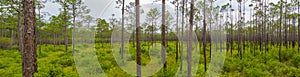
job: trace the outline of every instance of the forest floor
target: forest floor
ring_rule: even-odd
[[[237,50],[237,46],[233,46],[235,47],[232,54],[232,56],[228,50],[226,53],[227,54],[225,60],[224,65],[220,73],[221,77],[258,77],[292,77],[290,76],[299,77],[300,75],[300,55],[297,50],[297,48],[293,48],[285,49],[285,47],[282,47],[282,63],[278,59],[278,47],[270,46],[270,50],[267,52],[263,52],[255,49],[255,57],[253,53],[254,51],[247,48],[243,52],[243,56],[242,61],[239,57],[239,54]],[[37,77],[77,77],[79,76],[74,58],[74,52],[71,51],[71,45],[68,51],[64,51],[64,45],[58,45],[54,47],[54,45],[40,45],[37,47],[41,46],[41,49],[37,49],[38,61],[37,60],[38,68],[38,72],[34,74]],[[109,77],[134,77],[121,69],[115,60],[110,43],[105,43],[102,49],[102,44],[98,44],[94,47],[90,47],[89,45],[79,45],[77,46],[88,49],[93,48],[95,49],[98,61],[101,66],[102,70],[104,70],[104,74]],[[13,48],[13,50],[0,50],[0,77],[22,77],[22,58],[21,53],[16,49],[18,48]],[[166,47],[167,53],[167,66],[166,71],[160,70],[151,77],[159,77],[163,76],[170,77],[174,76],[178,70],[180,63],[179,58],[176,62],[175,54],[176,46],[175,42],[168,42],[168,46]],[[149,52],[148,48],[150,47],[150,43],[142,43],[142,66],[146,65],[151,61],[149,56]],[[207,75],[204,71],[204,64],[203,51],[199,49],[200,53],[198,70],[194,76],[201,77]],[[131,43],[129,48],[127,49],[130,53],[133,62],[135,59],[135,48]],[[207,56],[207,67],[209,67],[210,58],[209,54],[209,49],[208,47]]]

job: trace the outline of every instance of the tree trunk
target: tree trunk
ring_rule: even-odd
[[[288,48],[288,41],[287,34],[288,36],[287,30],[288,32],[288,28],[287,24],[288,26],[287,21],[288,20],[287,13],[288,15],[287,10],[288,6],[287,5],[289,4],[285,3],[285,11],[284,15],[285,15],[284,19],[284,23],[285,31],[284,29],[285,33],[284,31],[285,35],[284,36],[285,40],[284,43],[287,50]],[[287,1],[288,0],[284,1],[287,2]]]
[[[133,34],[132,43],[134,48],[135,46],[135,41],[136,35],[135,37],[136,32],[134,31],[133,30]]]
[[[23,73],[23,77],[34,77],[34,73],[37,71],[37,67],[36,60],[37,62],[36,55],[36,43],[35,45],[36,37],[35,32],[36,28],[36,24],[35,9],[35,5],[34,0],[23,0],[24,18],[25,32],[24,43],[25,49],[23,53],[22,52],[23,69],[22,67]]]
[[[65,24],[64,31],[64,40],[65,46],[65,50],[68,51],[68,33],[67,26]]]
[[[10,46],[9,46],[12,51],[12,47],[14,42],[14,36],[15,38],[14,34],[14,30],[12,28],[11,31],[11,37],[10,42]]]
[[[282,24],[282,15],[283,11],[282,13],[283,2],[284,1],[280,0],[280,8],[281,6],[280,11],[280,20],[279,25],[280,23],[279,30],[279,39],[280,37],[279,44],[279,52],[278,57],[279,55],[279,60],[281,63],[281,52],[282,42],[281,44],[282,38],[281,34],[282,28],[281,30]]]
[[[203,40],[204,38],[203,43],[204,59],[204,70],[206,71],[207,70],[206,65],[207,64],[206,61],[206,7],[205,3],[206,5],[206,0],[204,0],[204,8],[203,12],[204,10],[203,14],[204,12],[203,17],[204,15],[203,23],[203,27],[204,25],[203,30]]]
[[[39,44],[41,45],[37,46],[39,48],[37,48],[40,54],[42,46],[42,32],[41,34],[42,31],[37,30],[36,33],[37,31],[36,35],[39,35],[35,37],[38,37],[37,41],[37,45]],[[41,26],[42,25],[41,22],[41,8],[38,8],[38,13],[39,15],[38,19],[40,23],[41,24],[37,24]],[[42,28],[38,26],[37,26],[37,28]],[[40,3],[39,2],[39,4],[40,4]]]
[[[166,45],[166,35],[165,30],[166,32],[165,28],[166,28],[165,22],[166,24],[165,19],[165,0],[162,0],[162,56],[163,60],[162,60],[164,63],[164,67],[163,65],[165,71],[167,66],[166,63],[167,63],[166,60],[166,49],[165,51],[164,47],[167,48]]]
[[[230,19],[231,17],[230,21],[231,19],[231,24],[230,37],[230,43],[231,41],[230,46],[230,53],[232,57],[233,45],[233,20],[232,16],[233,18],[232,11],[233,11],[232,6],[231,0],[230,1]]]
[[[292,36],[291,34],[292,42],[292,47],[294,48],[296,44],[295,38],[296,34],[296,23],[295,25],[296,21],[296,17],[294,16],[293,15],[292,26]]]
[[[179,2],[177,0],[176,11],[176,34],[179,34]],[[178,38],[176,41],[176,63],[178,59],[178,52],[179,48],[178,50],[179,45]]]
[[[212,27],[213,15],[212,16],[213,4],[212,6],[213,2],[212,0],[210,3],[210,14],[209,27],[209,36],[210,42],[209,47],[210,51],[209,49],[210,54],[209,52],[209,57],[211,60],[211,54],[212,44],[211,39]]]
[[[252,14],[252,8],[250,8],[250,28],[253,28],[249,30],[251,30],[249,33],[249,37],[250,47],[249,47],[251,54],[252,52],[253,47],[252,49],[253,46],[253,38],[252,40],[253,36],[251,35],[255,34],[253,32],[254,27],[253,27]]]
[[[152,26],[151,35],[151,42],[153,46],[154,43],[154,28],[155,28],[153,23],[153,19],[152,21],[152,25],[150,26]]]
[[[182,0],[182,7],[183,5],[182,10],[182,23],[181,21],[182,25],[181,32],[182,30],[181,35],[181,39],[183,39],[184,35],[184,16],[185,10],[184,12],[185,6],[184,2],[185,4],[185,0]],[[182,71],[183,59],[184,59],[183,54],[183,41],[179,44],[181,45],[180,48],[180,71]]]
[[[264,16],[265,20],[265,24],[266,22],[265,27],[265,31],[267,31],[265,35],[266,36],[265,49],[265,53],[267,53],[269,49],[268,45],[269,43],[269,30],[270,32],[269,28],[269,24],[268,26],[269,22],[270,21],[266,21],[268,20],[267,15],[267,10],[270,10],[266,7],[265,8],[265,13],[264,11],[265,15],[265,18]],[[268,5],[266,3],[268,2],[265,0],[264,0],[265,2],[264,1],[265,6],[266,6]]]
[[[245,52],[246,46],[247,39],[246,41],[247,32],[243,30],[242,31],[242,39],[243,43],[242,41],[243,45],[243,48],[242,53]],[[245,4],[246,6],[245,2],[244,0],[243,5],[243,25],[242,30],[244,26],[245,28],[246,30],[246,26],[245,15]]]
[[[54,49],[56,47],[57,43],[56,39],[57,41],[57,33],[55,31],[53,34],[53,39]]]
[[[300,23],[299,25],[300,21],[300,17],[298,13],[298,52],[299,54],[300,52]],[[300,2],[298,0],[298,12],[299,14],[300,12],[300,8],[299,4]]]
[[[65,6],[64,7],[64,40],[65,46],[65,50],[68,51],[68,29],[67,26],[68,28],[67,21],[67,10]]]
[[[121,45],[121,56],[122,54],[121,58],[123,59],[124,55],[124,15],[125,11],[124,13],[125,8],[124,10],[125,6],[124,8],[125,4],[125,0],[122,0],[122,29],[121,42],[122,42]]]
[[[241,6],[242,1],[240,1],[239,4],[239,17],[240,19],[238,21],[238,50],[240,58],[241,60],[242,58],[242,53],[241,49],[242,51],[241,42],[241,28],[242,24],[241,26],[242,20],[242,12],[241,14],[242,10],[241,12],[242,7],[241,9],[242,4]]]
[[[73,10],[72,9],[73,13],[73,25],[72,38],[72,51],[75,51],[75,37],[74,36],[76,35],[74,35],[76,32],[76,22],[75,24],[76,20],[76,13],[75,15],[76,10],[74,9],[75,7],[74,3],[72,6]],[[75,33],[74,34],[74,32],[75,32]],[[103,45],[102,44],[102,46],[103,46]]]
[[[192,70],[192,48],[193,50],[192,46],[192,42],[193,38],[192,39],[193,34],[192,36],[193,29],[193,25],[194,21],[193,23],[194,16],[194,12],[193,14],[194,10],[194,0],[191,0],[190,7],[191,12],[190,13],[190,21],[189,19],[190,27],[188,34],[189,32],[188,36],[189,35],[188,39],[189,37],[188,42],[188,50],[187,54],[188,52],[187,56],[188,60],[187,59],[188,63],[188,77],[192,77],[192,72],[191,74]]]
[[[136,45],[137,48],[136,53],[137,67],[136,65],[137,69],[136,72],[137,70],[137,77],[141,77],[141,54],[140,39],[140,12],[139,14],[140,10],[140,7],[139,0],[135,0],[135,4],[136,10],[135,9],[136,17],[136,39],[137,47]]]
[[[18,27],[18,48],[20,52],[24,52],[24,37],[23,39],[24,35],[24,25],[22,25],[23,21],[21,18],[22,18],[22,15],[20,10],[22,5],[21,6],[21,2],[19,2],[20,4],[19,5],[18,18],[18,25],[17,23]]]

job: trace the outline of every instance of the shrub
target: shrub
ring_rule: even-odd
[[[41,66],[38,68],[38,72],[36,73],[35,74],[36,77],[63,77],[64,75],[63,70],[61,66],[56,64],[49,64]]]
[[[300,65],[300,55],[297,55],[293,56],[291,60],[292,64],[296,67],[299,67]]]
[[[10,38],[0,38],[0,48],[5,49],[7,49],[9,47],[10,43]]]
[[[74,65],[72,64],[76,62],[73,61],[75,60],[73,59],[68,56],[62,56],[64,57],[60,57],[62,58],[57,62],[64,67],[70,66]]]
[[[0,62],[0,69],[2,69],[8,67],[7,65],[2,62]]]
[[[250,68],[252,69],[247,69],[243,70],[246,72],[244,72],[246,76],[247,77],[269,77],[271,74],[269,72],[261,70],[262,69],[254,68]]]

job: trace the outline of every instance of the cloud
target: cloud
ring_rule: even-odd
[[[84,0],[84,5],[85,5],[91,10],[90,15],[96,18],[103,18],[107,20],[110,18],[112,14],[115,14],[117,18],[120,18],[121,16],[121,9],[118,9],[114,7],[118,5],[115,2],[115,0]],[[147,13],[150,8],[158,8],[160,11],[161,7],[161,1],[153,3],[154,0],[139,0],[142,2],[140,2],[142,7],[140,8],[142,9]],[[44,12],[48,12],[52,15],[58,15],[59,13],[59,4],[53,3],[50,1],[49,1],[45,4],[45,8],[44,8],[40,11]],[[174,17],[176,13],[175,12],[174,7],[171,3],[170,5],[170,1],[167,1],[166,9],[170,11],[173,17]],[[216,6],[221,6],[226,4],[230,2],[227,0],[216,0],[213,5]],[[247,6],[249,5],[251,0],[248,0],[246,3],[246,18],[248,18],[250,13],[250,8]],[[236,11],[238,8],[238,4],[236,0],[232,0],[233,7]],[[126,0],[126,3],[128,6],[129,2],[133,2],[136,0]],[[270,2],[278,3],[278,0],[272,0]],[[52,16],[46,16],[46,19],[50,18]],[[143,22],[143,18],[145,18],[145,16],[141,16]],[[236,13],[235,11],[234,13]]]

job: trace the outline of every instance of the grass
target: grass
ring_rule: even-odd
[[[224,65],[220,74],[221,77],[238,77],[242,76],[253,77],[261,76],[266,77],[271,77],[275,76],[284,77],[294,76],[296,77],[300,76],[300,55],[297,51],[297,48],[293,48],[285,49],[285,47],[282,47],[282,62],[279,62],[278,57],[278,47],[274,46],[270,46],[269,52],[263,52],[256,50],[256,55],[255,57],[248,47],[245,52],[243,50],[243,58],[241,61],[235,46],[232,56],[228,50],[225,60]],[[42,47],[41,51],[37,51],[38,57],[38,72],[34,74],[37,77],[78,77],[79,75],[76,68],[79,68],[75,64],[74,57],[71,55],[74,55],[71,50],[65,51],[63,45],[59,45],[55,47],[52,45],[38,45]],[[112,48],[110,43],[105,43],[103,49],[101,44],[96,44],[95,47],[88,45],[78,45],[77,51],[85,50],[88,51],[96,51],[94,59],[98,59],[98,63],[101,67],[103,71],[101,72],[97,69],[89,67],[84,70],[90,70],[95,69],[94,73],[100,72],[99,75],[105,75],[109,77],[135,77],[124,71],[119,67],[113,55]],[[0,77],[22,77],[22,66],[21,53],[16,50],[0,50]],[[159,77],[164,76],[168,77],[176,75],[179,67],[180,61],[175,59],[175,42],[168,42],[167,51],[167,67],[166,71],[160,69],[157,73],[153,73],[155,74],[150,77]],[[151,61],[149,52],[160,51],[159,47],[153,50],[154,51],[149,51],[149,49],[152,45],[149,43],[142,42],[142,66],[147,66]],[[203,51],[199,49],[200,55],[199,60],[198,69],[195,76],[202,77],[206,75],[205,70],[204,72]],[[133,59],[128,61],[135,63],[135,47],[130,42],[126,48],[126,50],[130,52],[126,56]],[[207,52],[207,58],[208,60],[207,65],[210,61],[209,52]],[[87,62],[93,58],[87,58]],[[99,65],[94,67],[100,67]],[[209,65],[206,66],[209,68]]]

